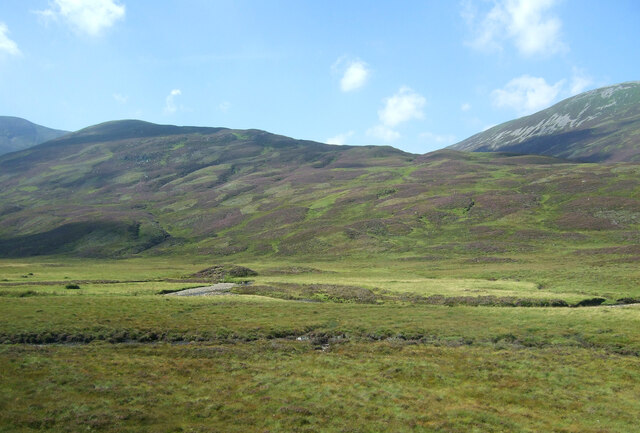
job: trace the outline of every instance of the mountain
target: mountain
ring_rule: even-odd
[[[537,154],[558,157],[577,161],[594,162],[640,161],[640,81],[623,83],[586,92],[562,101],[549,108],[528,116],[507,122],[475,135],[450,147],[455,150],[482,152],[510,152],[524,154]]]
[[[21,118],[5,116],[0,116],[0,155],[11,152],[24,149],[44,142],[61,136],[68,133],[68,131],[57,130],[38,125]]]
[[[120,257],[135,254],[187,254],[201,256],[270,256],[322,258],[389,254],[401,257],[458,257],[465,260],[507,260],[512,253],[543,254],[601,245],[631,248],[640,241],[640,164],[580,164],[545,156],[463,152],[444,150],[417,156],[386,146],[336,146],[284,137],[263,131],[169,126],[130,120],[99,124],[16,153],[0,156],[0,257],[64,254],[93,257]]]

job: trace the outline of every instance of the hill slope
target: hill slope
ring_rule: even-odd
[[[104,123],[20,152],[0,157],[0,257],[66,253],[85,256],[120,256],[138,253],[157,254],[340,257],[345,255],[448,256],[492,258],[525,252],[572,251],[577,247],[615,246],[631,253],[640,239],[640,164],[576,164],[548,157],[440,151],[418,157],[389,147],[366,146],[362,147],[338,146],[291,139],[262,131],[164,126],[135,121]]]
[[[640,81],[624,83],[594,90],[569,98],[549,108],[534,114],[501,124],[471,137],[450,147],[451,149],[463,151],[492,151],[547,155],[579,161],[599,162],[640,161]]]
[[[0,155],[11,152],[24,149],[44,142],[61,136],[69,132],[57,130],[38,125],[21,118],[5,116],[0,116]]]

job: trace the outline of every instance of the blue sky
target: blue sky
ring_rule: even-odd
[[[416,153],[425,153],[457,142],[490,126],[543,109],[564,98],[589,89],[640,78],[640,3],[636,0],[597,1],[591,0],[407,1],[355,1],[71,0],[8,0],[0,3],[0,115],[18,116],[49,127],[72,130],[109,120],[135,118],[163,124],[256,128],[293,137],[342,144],[386,144]]]

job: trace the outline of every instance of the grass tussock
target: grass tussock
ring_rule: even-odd
[[[211,283],[209,278],[182,278],[212,266],[208,263],[157,258],[121,261],[57,260],[0,261],[0,372],[0,431],[84,431],[125,432],[222,431],[228,432],[357,431],[380,428],[391,431],[543,431],[634,432],[640,379],[640,318],[633,269],[629,268],[625,278],[617,279],[613,267],[588,267],[580,255],[576,273],[560,275],[555,260],[542,261],[529,253],[508,253],[516,261],[492,260],[473,264],[439,249],[429,256],[406,254],[392,260],[287,262],[260,260],[242,262],[257,273],[251,285],[237,285],[233,296],[197,297],[164,297],[164,293]],[[601,276],[607,287],[590,286],[587,280]],[[618,306],[594,305],[597,299],[618,300]],[[82,290],[63,290],[67,283],[82,284]],[[591,308],[556,308],[580,304]]]
[[[616,432],[633,431],[636,425],[635,415],[640,409],[637,397],[640,375],[634,359],[579,348],[571,350],[552,348],[533,351],[507,348],[433,347],[389,342],[340,344],[327,351],[316,350],[309,342],[261,341],[230,345],[204,344],[182,345],[92,345],[76,347],[0,347],[0,368],[6,373],[2,379],[4,401],[11,401],[0,413],[0,424],[8,431],[54,430],[59,431],[97,430],[110,432],[177,431],[273,432],[306,431],[344,432],[362,430],[363,426],[382,426],[389,431],[547,431]],[[607,371],[607,375],[594,375],[593,371]]]

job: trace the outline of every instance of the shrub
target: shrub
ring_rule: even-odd
[[[640,299],[632,298],[628,298],[621,298],[617,300],[617,303],[620,304],[633,304],[640,303]]]
[[[590,306],[596,306],[600,305],[607,300],[604,298],[596,297],[594,298],[585,299],[581,301],[574,305],[575,307]]]
[[[76,290],[81,288],[80,287],[78,284],[70,283],[65,286],[66,289]]]

